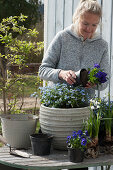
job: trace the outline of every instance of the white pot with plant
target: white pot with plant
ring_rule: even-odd
[[[83,128],[83,124],[84,122],[88,117],[90,113],[90,111],[88,105],[89,96],[87,95],[83,87],[73,87],[73,88],[65,84],[56,84],[55,86],[51,87],[47,87],[41,88],[41,104],[39,117],[41,129],[43,133],[48,133],[52,135],[53,135],[53,147],[57,149],[61,149],[62,150],[67,149],[66,145],[66,140],[68,135],[74,130],[78,130]]]
[[[6,140],[11,146],[11,147],[18,148],[23,148],[27,149],[31,146],[30,139],[30,135],[34,133],[35,133],[36,129],[37,122],[38,120],[38,116],[30,114],[8,114],[10,115],[6,114],[8,115],[2,115],[0,116],[1,118],[2,132],[3,136]]]

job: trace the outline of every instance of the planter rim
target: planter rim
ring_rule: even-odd
[[[67,149],[74,150],[82,150],[79,148],[74,148],[67,146]]]
[[[30,137],[40,139],[38,138],[42,139],[46,139],[53,138],[53,135],[48,134],[44,133],[33,133],[35,134],[31,134]]]
[[[79,110],[85,108],[83,109],[87,108],[90,108],[90,106],[87,106],[79,108],[55,108],[44,106],[42,103],[41,106],[43,108],[48,108],[48,110],[75,110],[75,109]]]
[[[10,121],[24,121],[36,120],[37,119],[38,121],[39,117],[40,116],[29,114],[0,114],[0,119],[5,119]],[[29,118],[27,119],[22,119],[24,120],[20,119],[21,120],[18,119],[16,120],[16,117],[15,116],[19,117],[20,116],[24,116],[22,115],[26,116],[25,115]],[[14,117],[15,117],[15,119],[11,119]]]

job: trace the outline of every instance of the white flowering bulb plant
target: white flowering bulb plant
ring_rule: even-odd
[[[100,104],[101,106],[101,100],[98,98],[93,98],[95,99],[91,99],[90,102],[90,115],[86,122],[86,127],[91,138],[91,139],[95,140],[96,145],[98,142],[98,137],[100,124],[101,116],[101,109]]]
[[[105,125],[106,140],[109,141],[111,141],[111,132],[113,120],[113,101],[110,101],[110,94],[109,97],[108,95],[109,99],[108,101],[105,96],[101,101],[101,105],[100,105],[102,112],[101,117],[102,115],[102,121],[100,121],[104,124],[102,125]]]
[[[85,126],[88,131],[89,135],[90,135],[91,139],[96,139],[96,142],[98,142],[98,138],[102,138],[100,140],[106,139],[105,140],[110,142],[111,140],[112,142],[111,132],[112,134],[113,117],[113,101],[110,101],[110,97],[108,94],[109,100],[105,97],[101,99],[102,98],[95,98],[90,100],[90,115],[86,122]],[[100,135],[103,134],[102,136]]]
[[[48,107],[61,108],[77,108],[84,107],[89,105],[89,96],[87,92],[86,92],[84,88],[80,87],[73,87],[66,84],[61,84],[57,83],[57,84],[51,87],[47,86],[45,87],[41,87],[40,90],[40,94],[41,104],[42,104]]]

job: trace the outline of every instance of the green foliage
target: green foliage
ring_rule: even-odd
[[[97,77],[93,76],[96,75],[98,72],[97,68],[95,68],[90,72],[89,77],[90,82],[94,84],[98,84],[98,80]]]
[[[17,77],[13,78],[13,77],[9,79],[8,78],[9,86],[9,91],[8,89],[7,94],[11,94],[12,97],[16,92],[16,95],[18,98],[22,96],[23,91],[24,91],[24,95],[25,97],[29,97],[31,94],[32,93],[34,92],[34,89],[35,91],[38,85],[36,84],[37,80],[37,76],[29,75],[22,75],[18,74],[20,75],[14,75]],[[12,86],[9,85],[13,84],[12,85]]]
[[[34,28],[33,33],[31,29],[28,29],[23,26],[25,25],[19,25],[20,21],[23,22],[25,21],[27,17],[21,14],[21,15],[17,17],[17,16],[7,18],[2,20],[2,22],[0,24],[0,40],[3,45],[4,43],[5,48],[4,51],[7,50],[7,53],[6,51],[5,56],[1,52],[1,57],[4,57],[9,60],[10,60],[10,64],[14,63],[20,65],[23,63],[25,63],[27,58],[28,58],[28,54],[33,53],[37,54],[36,55],[40,54],[44,46],[43,47],[43,42],[32,42],[28,39],[27,41],[25,40],[19,40],[17,36],[17,38],[15,37],[14,39],[15,33],[22,34],[26,31],[27,31],[28,38],[31,37],[32,36],[36,37],[39,33]]]
[[[41,54],[40,53],[44,46],[43,42],[33,42],[28,39],[32,36],[35,37],[40,33],[35,30],[36,29],[31,30],[24,27],[24,23],[27,18],[27,16],[24,16],[22,13],[20,16],[16,16],[3,19],[0,24],[0,68],[1,72],[0,83],[0,88],[2,92],[3,96],[4,109],[4,113],[6,113],[6,95],[9,90],[13,85],[13,84],[18,82],[20,83],[24,83],[20,81],[21,79],[21,77],[17,76],[12,79],[7,78],[12,76],[10,72],[8,70],[8,65],[12,64],[16,64],[21,68],[26,65],[26,61],[29,55],[35,53],[35,55]],[[23,40],[23,38],[21,37],[26,31],[28,38],[27,40]]]
[[[36,91],[39,92],[38,89],[38,84],[36,84],[37,80],[37,76],[29,75],[22,75],[18,74],[20,75],[14,75],[17,77],[8,79],[9,81],[9,90],[8,89],[6,93],[7,97],[7,112],[10,113],[18,113],[22,112],[22,109],[21,109],[24,103],[24,99],[25,97],[29,97],[32,92],[33,94],[34,90],[38,90]],[[34,110],[33,107],[32,110]],[[12,83],[12,86],[10,86],[11,85]],[[18,76],[18,80],[17,78]],[[20,104],[17,104],[18,103]],[[35,104],[34,105],[35,107]]]

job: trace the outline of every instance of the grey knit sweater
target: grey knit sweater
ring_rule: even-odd
[[[83,68],[87,68],[86,69],[95,67],[94,66],[95,63],[100,64],[100,66],[108,75],[109,77],[109,66],[108,49],[108,45],[106,41],[102,39],[99,35],[95,35],[92,39],[87,39],[83,42],[83,38],[78,36],[74,28],[74,24],[59,32],[55,37],[51,43],[47,51],[46,52],[41,65],[39,69],[39,74],[40,78],[46,80],[54,82],[52,83],[63,82],[58,77],[59,72],[61,69],[64,70],[72,70],[76,72],[77,71]],[[99,88],[101,90],[105,89],[107,85],[107,83],[103,83]],[[94,94],[94,89],[92,89],[92,90]]]

